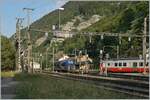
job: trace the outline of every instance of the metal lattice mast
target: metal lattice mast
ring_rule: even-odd
[[[33,65],[32,67],[33,64],[31,64],[31,66],[30,65],[31,60],[32,62],[32,46],[30,34],[29,29],[30,31],[30,15],[31,11],[35,10],[34,9],[28,8],[23,8],[23,11],[24,9],[27,13],[27,29],[28,43],[28,54],[27,58],[28,64],[28,72],[31,72],[31,67],[33,69]]]
[[[17,41],[18,39],[17,43],[18,41],[18,51],[17,49],[18,53],[18,57],[17,70],[20,71],[22,70],[21,63],[21,53],[20,55],[21,51],[21,36],[20,32],[21,26],[23,19],[24,18],[15,18],[17,19],[16,28]]]

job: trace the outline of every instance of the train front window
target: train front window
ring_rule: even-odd
[[[137,62],[133,62],[133,67],[137,67]]]

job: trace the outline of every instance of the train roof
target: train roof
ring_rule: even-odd
[[[143,61],[143,59],[137,58],[121,58],[119,59],[114,59],[102,60],[105,61]],[[148,59],[147,58],[147,60],[148,60]]]

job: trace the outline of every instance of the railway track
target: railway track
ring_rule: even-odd
[[[148,83],[149,79],[149,76],[147,75],[148,76],[142,75],[134,75],[122,74],[118,73],[120,74],[116,73],[109,73],[108,72],[107,77],[111,77],[115,78],[113,77],[118,78],[122,78],[127,79],[138,80],[147,81]],[[90,75],[97,76],[106,77],[106,75],[100,75],[97,73],[89,73]]]
[[[120,78],[106,77],[96,76],[85,74],[81,75],[83,74],[76,74],[68,73],[64,73],[56,72],[58,73],[54,72],[44,71],[41,73],[44,74],[52,76],[58,78],[62,78],[71,80],[75,80],[87,83],[93,84],[98,87],[120,92],[128,94],[133,95],[144,98],[149,98],[149,82],[141,80],[136,80]]]
[[[109,73],[108,76],[110,77],[114,77],[123,78],[136,80],[149,81],[149,75],[135,75],[137,74],[133,75],[135,74],[131,75],[133,74],[129,74],[115,73]]]
[[[140,74],[136,73],[133,74],[129,73],[114,73],[108,72],[107,77],[123,78],[128,79],[136,80],[149,81],[149,74],[145,75]],[[97,76],[106,77],[106,75],[101,75],[100,76],[99,71],[95,70],[91,70],[91,72],[90,70],[88,74],[90,75]],[[74,73],[78,73],[80,72],[76,72]]]

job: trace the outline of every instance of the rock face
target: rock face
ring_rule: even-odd
[[[67,24],[62,27],[62,30],[65,31],[71,31],[73,28],[74,22],[67,22]]]
[[[75,30],[79,31],[88,27],[93,24],[97,22],[101,19],[101,16],[97,15],[93,15],[92,17],[87,20],[84,20],[83,16],[76,16],[72,19],[70,19],[72,20],[63,25],[61,25],[62,31],[58,32],[60,31],[57,32],[56,30],[54,33],[57,38],[59,38],[64,39],[60,41],[62,41],[65,39],[63,38],[68,38],[73,36],[75,34],[70,32],[74,30]],[[36,42],[37,46],[41,45],[46,39],[45,37],[43,37],[39,38]]]
[[[48,37],[44,36],[40,38],[35,42],[36,46],[40,46],[47,38]]]
[[[76,27],[74,25],[77,20],[79,20],[81,22],[83,20],[81,16],[75,16],[74,19],[73,19],[65,24],[66,25],[62,25],[62,30],[65,31],[73,31],[71,30],[76,29]]]
[[[100,16],[98,15],[94,15],[87,21],[92,24],[95,23],[100,20]]]
[[[83,17],[81,16],[75,16],[74,19],[73,19],[69,22],[68,22],[64,25],[62,25],[62,30],[65,31],[73,31],[71,30],[75,29],[79,31],[86,28],[95,23],[99,21],[101,17],[102,16],[97,15],[93,15],[89,20],[84,21]],[[79,23],[76,24],[79,24],[75,26],[75,24],[78,20]]]
[[[79,25],[76,29],[79,31],[86,28],[95,23],[99,21],[101,17],[98,15],[93,15],[90,19],[79,24]]]

